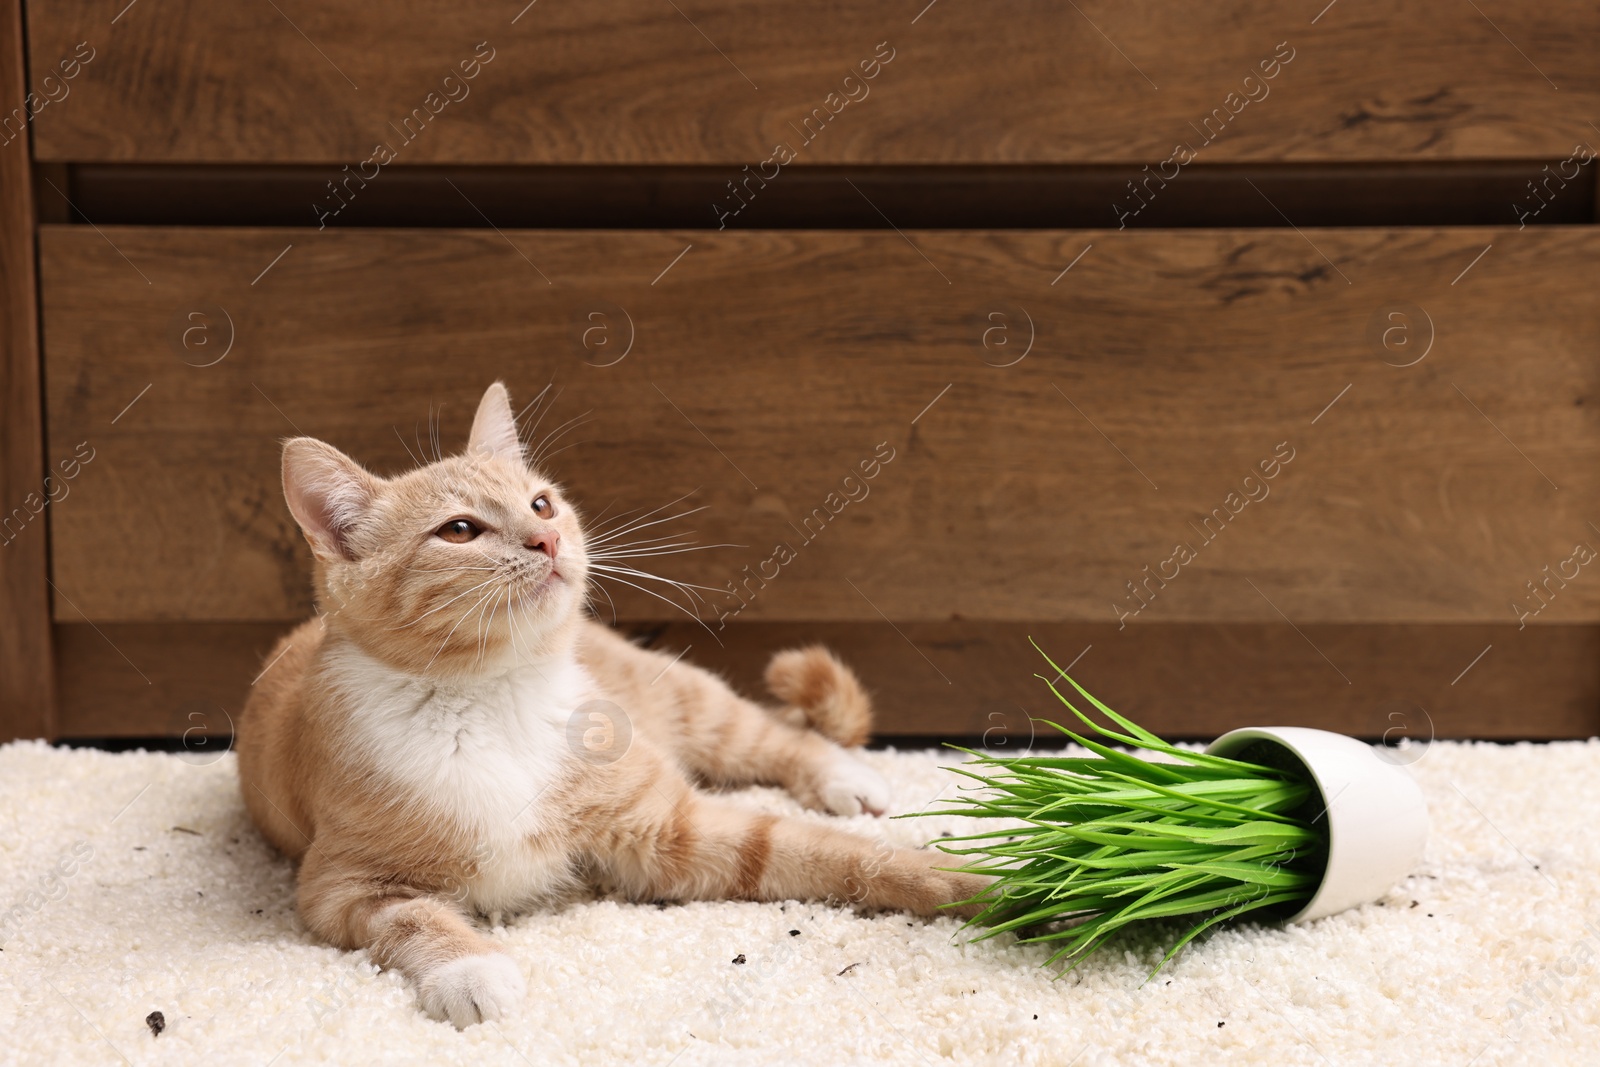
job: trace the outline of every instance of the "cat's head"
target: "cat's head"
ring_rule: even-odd
[[[578,511],[552,481],[529,467],[505,387],[497,382],[486,391],[478,407],[466,451],[392,478],[377,477],[330,444],[305,436],[287,441],[282,457],[286,502],[315,554],[318,604],[328,624],[389,665],[410,672],[444,677],[494,670],[554,653],[567,644],[581,615],[590,569]]]

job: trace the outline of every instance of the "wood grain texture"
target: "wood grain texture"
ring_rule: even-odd
[[[641,637],[724,673],[745,693],[761,694],[760,673],[773,650],[819,639],[839,649],[875,694],[879,738],[958,736],[1021,749],[1036,732],[1028,716],[1061,719],[1066,713],[1035,676],[1043,664],[1026,639],[1033,637],[1093,692],[1154,730],[1175,737],[1209,739],[1231,728],[1265,723],[1314,726],[1372,738],[1584,738],[1600,730],[1600,627],[1561,625],[1518,630],[1506,625],[1307,625],[1303,636],[1281,622],[1274,624],[1154,625],[1123,630],[1104,624],[911,623],[896,629],[880,622],[835,624],[741,623],[729,627],[719,647],[691,624],[646,627]],[[226,736],[275,638],[288,627],[280,624],[107,624],[97,631],[82,623],[59,625],[62,685],[61,733],[69,737]],[[1349,675],[1347,684],[1306,638]]]
[[[951,3],[890,5],[854,0],[814,4],[707,0],[671,5],[652,0],[529,5],[499,0],[238,4],[172,0],[123,12],[91,0],[61,0],[30,11],[30,40],[36,63],[47,65],[85,41],[98,51],[65,100],[39,116],[38,155],[48,161],[294,162],[356,163],[387,141],[401,163],[757,163],[788,142],[804,163],[1157,163],[1187,141],[1209,162],[1523,158],[1556,161],[1593,134],[1585,122],[1600,109],[1600,75],[1592,56],[1600,9],[1578,1],[1490,6],[1404,0],[1343,0],[1334,8],[1275,0],[1209,5],[1022,0],[999,9]],[[481,41],[494,51],[490,63],[406,144],[395,132]],[[843,103],[847,79],[881,44],[892,57],[857,103]],[[1283,43],[1292,60],[1263,88],[1244,83]],[[808,144],[798,132],[816,109],[836,112]],[[1224,108],[1209,144],[1204,120]]]
[[[204,734],[230,736],[253,680],[260,676],[274,642],[290,627],[278,624],[114,624],[96,629],[82,622],[56,625],[60,684],[60,732],[63,737],[179,736],[198,725]]]
[[[278,442],[298,432],[323,437],[383,472],[405,468],[440,410],[444,446],[459,448],[481,388],[501,376],[521,403],[551,384],[543,430],[590,413],[551,467],[590,514],[661,505],[683,494],[710,507],[689,523],[703,542],[745,546],[659,560],[667,574],[735,591],[709,595],[706,616],[758,620],[1109,622],[1149,599],[1130,627],[1153,622],[1518,622],[1517,597],[1536,624],[1600,621],[1600,580],[1571,559],[1576,543],[1600,544],[1592,502],[1600,488],[1598,233],[1592,229],[1105,232],[336,232],[47,227],[41,234],[52,452],[67,454],[85,440],[98,451],[52,519],[56,574],[63,595],[95,621],[292,620],[309,612],[308,557],[280,496]],[[858,502],[841,504],[845,477],[882,447],[894,450]],[[664,604],[618,588],[615,606],[625,620],[669,617]],[[197,309],[209,327],[186,352],[175,338]],[[1176,544],[1196,553],[1164,586],[1143,568],[1170,573]],[[1258,468],[1293,450],[1268,482]],[[783,543],[796,558],[768,564]]]
[[[73,168],[64,164],[35,164],[33,170],[35,194],[34,200],[38,223],[69,223],[73,221],[73,205],[78,202],[78,195],[73,184]]]
[[[45,580],[48,542],[46,508],[44,441],[35,264],[35,222],[26,131],[0,146],[0,740],[52,736],[54,700],[49,595]],[[19,0],[0,1],[0,100],[22,100],[26,79]]]

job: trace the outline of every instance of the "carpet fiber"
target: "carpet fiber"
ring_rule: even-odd
[[[1058,982],[1038,965],[1046,953],[1000,940],[965,945],[954,922],[860,915],[809,904],[720,903],[662,907],[592,899],[513,919],[492,932],[524,971],[530,991],[517,1018],[460,1032],[423,1016],[403,979],[311,939],[294,916],[292,869],[253,832],[238,797],[233,759],[60,750],[29,742],[0,747],[0,1063],[287,1064],[300,1062],[458,1064],[840,1064],[1383,1063],[1429,1064],[1596,1063],[1600,1043],[1600,742],[1508,747],[1438,743],[1411,756],[1429,799],[1434,831],[1420,871],[1377,904],[1301,927],[1237,926],[1200,940],[1153,981],[1144,983],[1174,926],[1125,937]],[[915,810],[956,784],[936,752],[877,752],[866,757],[895,783],[897,810]],[[953,818],[890,821],[859,817],[852,828],[910,846],[961,825]],[[762,789],[737,794],[739,802],[768,811],[799,813],[783,793]],[[156,1036],[147,1018],[159,1010],[165,1028]]]

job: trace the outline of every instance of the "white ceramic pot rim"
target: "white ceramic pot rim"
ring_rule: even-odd
[[[1303,923],[1379,899],[1414,870],[1422,855],[1428,832],[1427,808],[1421,789],[1402,765],[1383,759],[1375,747],[1338,733],[1303,727],[1256,727],[1229,731],[1206,748],[1209,754],[1232,757],[1259,740],[1274,743],[1288,750],[1306,766],[1323,798],[1317,824],[1327,827],[1328,857],[1321,884],[1307,904],[1287,921]]]

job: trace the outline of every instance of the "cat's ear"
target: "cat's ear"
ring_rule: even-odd
[[[509,395],[503,383],[497,381],[488,388],[480,401],[471,430],[468,448],[469,455],[493,456],[522,463],[523,454],[515,417],[510,406]]]
[[[317,556],[326,559],[351,559],[350,532],[370,508],[376,495],[377,480],[355,461],[333,446],[309,437],[290,439],[284,446],[282,468],[285,497],[291,512]]]

